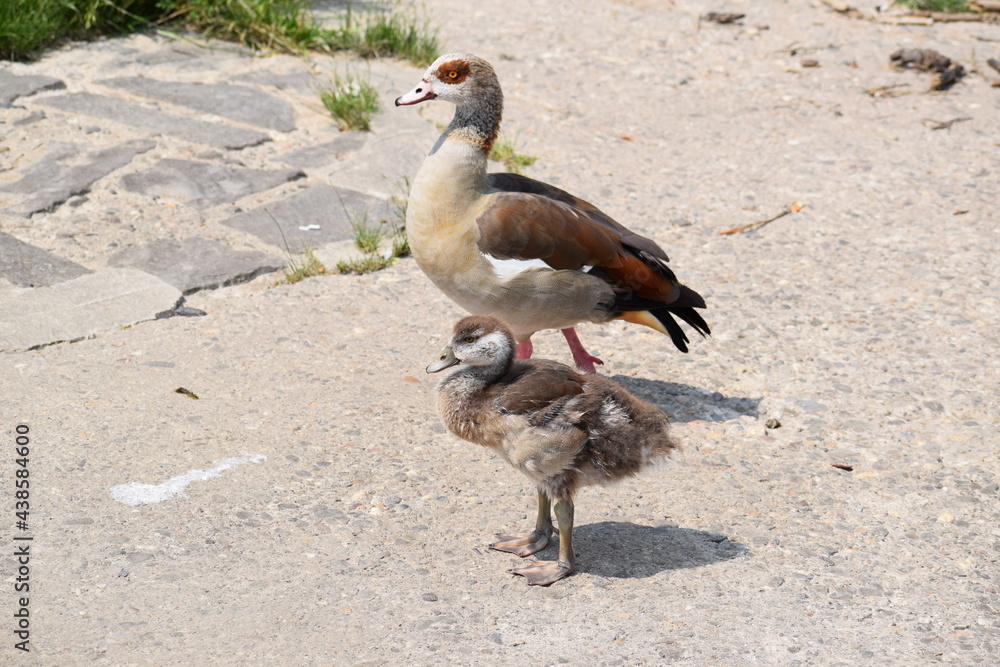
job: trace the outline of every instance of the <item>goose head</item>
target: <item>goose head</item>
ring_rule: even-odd
[[[427,366],[426,371],[431,374],[456,366],[463,366],[492,371],[491,375],[502,375],[513,360],[515,345],[514,337],[505,324],[496,318],[485,316],[470,316],[459,321],[455,326],[453,335],[448,345],[444,348],[438,361]]]
[[[450,102],[459,107],[478,106],[485,100],[490,100],[493,105],[502,107],[502,94],[497,77],[491,65],[486,61],[472,54],[466,53],[452,53],[441,56],[429,66],[423,77],[413,90],[395,99],[395,106],[414,105],[428,100],[437,99]]]

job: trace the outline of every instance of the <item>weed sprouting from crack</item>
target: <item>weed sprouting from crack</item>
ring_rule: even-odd
[[[326,268],[317,256],[312,248],[308,248],[303,245],[300,253],[296,254],[291,251],[286,237],[281,226],[268,209],[264,207],[264,212],[269,216],[276,226],[282,239],[283,246],[287,259],[284,281],[280,281],[276,284],[283,282],[291,284],[298,282],[306,278],[326,274]]]

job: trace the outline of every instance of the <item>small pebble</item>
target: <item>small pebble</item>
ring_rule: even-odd
[[[438,601],[438,597],[436,594],[428,592],[421,595],[422,600],[430,602],[434,602]]]
[[[955,523],[955,516],[950,513],[946,512],[938,515],[937,521],[941,523]]]

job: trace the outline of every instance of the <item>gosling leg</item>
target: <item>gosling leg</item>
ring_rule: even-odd
[[[538,494],[538,510],[534,532],[527,535],[497,535],[498,540],[488,546],[492,549],[512,553],[523,558],[539,551],[546,547],[553,532],[553,526],[551,518],[551,506],[549,498],[539,489]]]
[[[523,576],[527,579],[529,585],[547,586],[567,576],[574,571],[575,556],[572,543],[572,534],[574,514],[574,506],[571,498],[560,500],[555,504],[555,512],[559,528],[559,540],[560,544],[558,561],[536,561],[525,567],[511,570],[512,574]]]

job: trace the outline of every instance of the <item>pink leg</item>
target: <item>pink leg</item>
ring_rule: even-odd
[[[515,354],[515,359],[520,360],[531,358],[533,351],[533,346],[529,337],[525,341],[518,343]]]
[[[596,373],[595,363],[603,366],[603,360],[589,354],[583,346],[574,328],[567,328],[561,330],[566,339],[573,356],[575,363],[580,370],[586,373]]]

